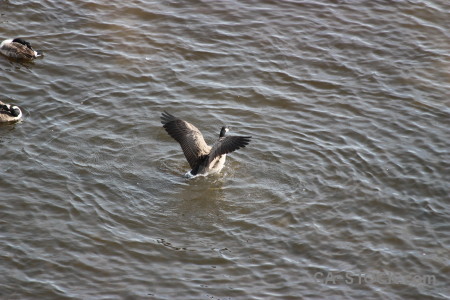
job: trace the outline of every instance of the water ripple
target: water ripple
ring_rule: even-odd
[[[177,299],[182,291],[185,299],[349,298],[444,299],[449,294],[444,271],[448,246],[449,136],[448,15],[444,1],[391,3],[359,1],[349,2],[286,1],[257,3],[237,1],[182,3],[176,1],[82,2],[29,1],[2,2],[0,17],[3,37],[23,36],[46,55],[32,62],[20,62],[0,57],[2,98],[23,108],[24,121],[0,126],[1,163],[1,265],[0,299],[86,299],[136,298]],[[159,116],[164,109],[196,125],[211,144],[224,124],[232,125],[232,135],[252,135],[250,146],[230,154],[222,172],[216,176],[187,179],[182,176],[189,168],[178,144],[161,128]],[[364,276],[375,272],[435,277],[435,283],[422,285],[406,282],[395,284],[338,282],[332,285],[315,274]]]

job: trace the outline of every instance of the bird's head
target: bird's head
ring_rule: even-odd
[[[226,133],[232,128],[228,126],[223,126],[221,129],[219,137],[223,137],[227,134]]]
[[[10,110],[9,108],[11,114],[13,117],[17,117],[21,115],[21,111],[19,107],[17,106],[10,106]]]

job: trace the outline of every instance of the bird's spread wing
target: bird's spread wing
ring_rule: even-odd
[[[192,169],[197,165],[198,161],[202,156],[206,155],[211,151],[211,147],[207,145],[201,133],[195,126],[168,113],[163,111],[161,118],[161,122],[163,126],[170,136],[176,140],[180,144],[186,158]]]
[[[28,58],[30,59],[34,57],[34,51],[26,46],[22,44],[15,42],[13,42],[8,45],[4,47],[4,52],[8,52],[9,56],[17,58]]]
[[[249,136],[227,136],[219,139],[213,146],[208,157],[209,163],[211,162],[217,157],[224,154],[227,154],[244,147],[249,144],[251,137]]]

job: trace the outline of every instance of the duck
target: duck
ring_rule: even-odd
[[[187,177],[194,177],[198,175],[207,175],[220,172],[225,165],[226,155],[248,145],[252,136],[225,136],[231,127],[225,125],[221,128],[218,139],[211,147],[206,143],[200,130],[190,123],[175,116],[165,111],[161,115],[161,123],[168,134],[179,143],[186,158],[191,168],[191,170],[184,175]]]
[[[42,56],[42,51],[35,51],[32,47],[30,43],[20,38],[15,38],[13,39],[7,39],[1,42],[0,47],[0,53],[6,56],[11,58],[31,60],[36,58]]]
[[[22,113],[21,109],[17,106],[3,103],[4,102],[0,101],[0,123],[14,122],[19,121],[22,117]]]

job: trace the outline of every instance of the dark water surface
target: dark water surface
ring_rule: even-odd
[[[25,113],[22,123],[0,126],[0,299],[450,299],[450,196],[450,3],[446,0],[422,1],[16,1],[0,1],[0,38],[24,37],[46,56],[29,64],[0,57],[1,100],[19,105]],[[215,140],[223,123],[233,126],[235,135],[253,135],[251,145],[230,155],[221,175],[188,180],[182,176],[189,168],[178,145],[161,128],[159,116],[164,109],[199,126],[209,143]]]

